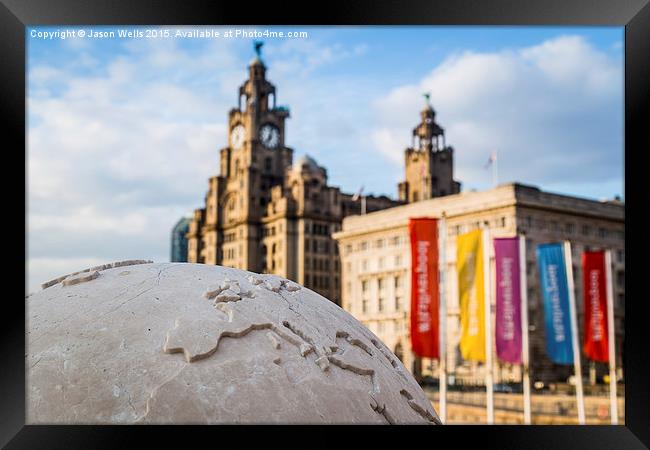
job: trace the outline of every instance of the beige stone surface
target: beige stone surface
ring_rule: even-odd
[[[377,337],[341,308],[310,290],[276,275],[264,275],[212,265],[134,261],[127,265],[115,264],[97,267],[61,278],[27,298],[27,423],[32,424],[121,424],[178,423],[206,424],[229,423],[399,423],[430,424],[440,422],[428,399],[404,366]]]

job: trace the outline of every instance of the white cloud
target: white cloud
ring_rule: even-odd
[[[491,173],[482,168],[491,150],[498,150],[500,182],[521,181],[541,185],[571,181],[575,184],[621,179],[622,170],[622,62],[596,49],[580,36],[562,36],[528,48],[488,53],[465,52],[450,56],[417,83],[396,87],[373,105],[379,121],[372,134],[379,152],[391,161],[401,160],[404,148],[410,144],[410,131],[420,119],[415,112],[423,108],[422,92],[431,92],[432,103],[438,114],[437,120],[446,130],[447,143],[455,148],[456,177],[468,188],[484,188],[490,185]]]
[[[103,71],[77,73],[74,65],[56,67],[40,64],[29,72],[28,185],[28,212],[29,260],[35,259],[33,274],[30,263],[30,289],[35,289],[42,280],[38,273],[70,272],[81,269],[80,262],[106,262],[113,259],[167,257],[170,229],[178,218],[201,205],[208,178],[218,172],[218,144],[226,142],[226,115],[234,100],[234,88],[222,95],[222,84],[232,85],[230,70],[215,71],[219,61],[235,59],[229,46],[221,45],[218,52],[208,51],[215,58],[195,58],[173,47],[160,49],[152,53],[131,44],[125,53],[106,62]],[[212,80],[211,90],[200,89],[176,79]],[[168,64],[171,60],[193,62],[182,67]],[[245,73],[239,69],[239,82]]]

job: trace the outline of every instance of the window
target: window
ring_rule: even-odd
[[[397,275],[394,279],[394,286],[396,290],[402,288],[403,284],[403,280],[402,277],[398,276]]]
[[[617,273],[617,285],[622,288],[624,288],[625,284],[625,272],[621,270],[620,269]]]
[[[382,321],[378,323],[378,331],[379,333],[383,333],[385,330],[385,325],[383,321]]]
[[[352,252],[352,245],[348,244],[345,247],[346,254],[348,254]]]
[[[364,293],[368,292],[369,284],[368,280],[364,280],[363,282],[362,280],[362,292]]]
[[[402,264],[402,259],[401,255],[396,255],[394,261],[395,268],[396,267],[400,267]]]
[[[586,236],[588,236],[589,235],[591,231],[589,226],[587,225],[583,225],[582,228],[582,234]]]
[[[362,263],[362,271],[367,271],[368,269],[368,262],[367,260],[363,260]]]
[[[397,312],[401,311],[402,305],[402,300],[400,296],[396,296],[395,299],[395,306],[394,304],[395,310]]]
[[[384,279],[385,278],[379,278],[378,281],[378,290],[383,290],[385,286]]]
[[[379,257],[378,264],[378,269],[383,269],[384,267],[384,259],[382,256],[380,259]]]
[[[363,299],[362,302],[362,311],[363,313],[367,313],[368,307],[368,301],[367,299]]]
[[[384,311],[385,301],[384,297],[380,296],[378,299],[378,310],[379,312],[383,312]]]
[[[625,258],[624,255],[624,250],[617,250],[616,253],[616,257],[618,262],[623,263]]]
[[[602,228],[599,228],[598,233],[599,237],[604,239],[608,237],[608,230],[604,228],[600,227]]]

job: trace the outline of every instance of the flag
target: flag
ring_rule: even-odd
[[[461,330],[460,346],[462,357],[467,360],[486,361],[485,348],[485,310],[483,258],[482,231],[476,230],[457,237],[457,268],[460,310]]]
[[[492,151],[490,155],[487,162],[484,166],[485,169],[489,168],[497,159],[497,155],[495,151]]]
[[[361,196],[363,192],[364,188],[364,186],[361,186],[361,187],[357,193],[356,192],[352,198],[353,201],[357,201]]]
[[[439,358],[439,302],[438,279],[438,242],[437,219],[429,218],[411,218],[409,222],[409,230],[411,245],[411,343],[413,352],[419,357],[434,358]]]
[[[546,341],[547,352],[551,360],[558,364],[573,364],[573,357],[569,297],[567,275],[563,247],[561,243],[539,245],[536,252],[540,274],[540,279],[544,305]]]
[[[608,326],[606,290],[606,272],[604,251],[585,251],[582,256],[583,289],[584,317],[584,350],[587,357],[595,361],[608,362]]]
[[[495,238],[494,242],[496,273],[496,305],[495,332],[496,350],[498,358],[505,362],[519,365],[522,361],[522,346],[520,277],[519,240],[518,236],[509,238]]]

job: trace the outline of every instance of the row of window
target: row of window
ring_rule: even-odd
[[[225,254],[224,259],[226,260],[230,260],[235,259],[236,255],[236,249],[234,248],[229,248],[225,249]]]
[[[371,311],[370,307],[372,302],[367,298],[363,298],[361,304],[361,311],[364,315],[370,312],[382,313],[387,312],[403,312],[404,310],[403,295],[396,295],[389,300],[388,297],[380,295],[380,296],[376,298],[375,308]],[[387,308],[392,308],[390,310]]]
[[[334,244],[335,245],[330,245],[330,239],[313,239],[305,238],[305,252],[324,253],[329,253],[332,247],[334,254],[338,255],[338,246]]]
[[[578,232],[583,236],[594,236],[602,239],[615,238],[621,240],[625,240],[625,234],[623,230],[611,230],[604,227],[595,227],[587,224],[583,224],[579,227],[574,223],[571,222],[561,223],[555,220],[534,219],[530,216],[525,216],[521,225],[529,229],[536,228],[544,231],[559,232],[563,232],[570,236]]]
[[[491,220],[475,221],[470,223],[462,224],[458,224],[453,226],[448,229],[448,236],[460,235],[464,233],[472,231],[481,227],[482,226],[492,229],[501,228],[505,228],[507,224],[507,218],[504,216]]]
[[[325,224],[314,223],[310,225],[307,221],[305,224],[305,232],[310,233],[315,235],[326,236],[330,236],[332,232],[336,232],[338,227],[336,225],[332,225],[332,230],[330,233],[330,225]]]
[[[406,240],[406,237],[402,235],[397,235],[390,238],[381,238],[371,241],[363,241],[359,243],[353,248],[352,244],[346,244],[345,250],[347,254],[351,253],[354,251],[366,251],[370,249],[370,248],[379,249],[390,246],[395,247],[399,247],[403,245]]]
[[[329,289],[330,285],[330,278],[329,276],[305,274],[305,285],[312,288],[317,289]],[[338,277],[334,277],[334,286],[337,286],[339,281]]]
[[[393,287],[397,290],[403,287],[403,276],[393,276],[392,279]],[[387,286],[386,281],[387,277],[381,277],[377,279],[377,290],[381,291]],[[369,292],[370,286],[370,280],[362,280],[361,287],[362,285],[362,291],[365,295],[365,293]]]
[[[383,320],[376,323],[376,331],[378,334],[382,334],[386,333],[391,334],[400,334],[408,332],[408,326],[406,322],[402,320]],[[374,328],[372,324],[369,324],[369,328]]]
[[[390,268],[387,264],[387,257],[381,257],[377,259],[376,270],[382,270]],[[395,255],[392,260],[393,264],[392,268],[397,269],[401,268],[403,265],[403,255]],[[371,270],[370,263],[368,259],[363,259],[361,262],[361,272],[367,272]],[[349,273],[352,269],[352,265],[351,261],[346,263],[346,268]]]
[[[322,271],[330,271],[330,259],[314,258],[312,259],[307,257],[305,260],[305,269],[310,269]],[[337,271],[339,270],[339,264],[338,260],[334,260],[333,263],[334,270]]]
[[[267,227],[263,229],[263,237],[274,236],[276,235],[276,226],[270,226],[272,227]],[[278,224],[278,232],[282,232],[282,224]]]

